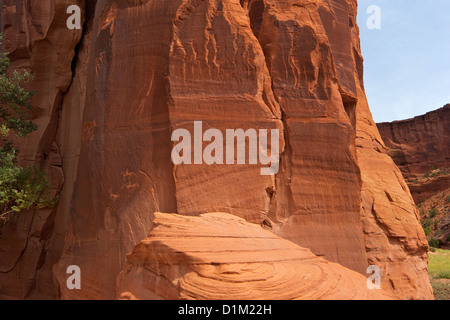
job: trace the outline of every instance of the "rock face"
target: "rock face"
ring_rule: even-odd
[[[393,159],[398,166],[407,181],[414,199],[417,204],[425,200],[450,187],[450,148],[450,103],[442,108],[411,119],[389,123],[376,124],[385,143],[389,150],[388,153]],[[438,172],[432,172],[438,169]]]
[[[421,217],[422,226],[428,231],[427,238],[431,240],[435,239],[439,241],[440,248],[446,249],[450,249],[450,187],[442,192],[440,192],[420,204],[420,208],[419,210]]]
[[[139,243],[127,257],[127,263],[117,279],[118,299],[193,299],[197,300],[206,299],[234,300],[249,299],[257,300],[266,299],[288,300],[293,299],[337,299],[341,300],[356,299],[387,299],[391,298],[381,290],[369,290],[366,284],[367,278],[336,263],[330,262],[313,254],[309,249],[302,248],[287,240],[276,236],[270,231],[232,215],[221,213],[210,213],[193,217],[174,214],[155,213],[153,228],[148,237]]]
[[[301,261],[309,256],[320,269],[336,266],[336,274],[342,277],[347,291],[341,296],[311,288],[311,296],[289,289],[289,297],[324,297],[334,298],[369,297],[363,291],[349,292],[354,289],[360,290],[363,279],[347,268],[364,275],[369,264],[381,267],[382,287],[386,293],[400,299],[420,299],[433,298],[427,272],[427,243],[412,199],[401,173],[389,156],[371,116],[363,88],[363,70],[356,19],[356,0],[307,1],[257,0],[197,0],[63,1],[3,0],[3,11],[7,49],[13,62],[12,68],[27,68],[36,73],[34,87],[39,93],[35,100],[34,118],[40,129],[20,145],[22,163],[36,163],[47,169],[62,196],[57,208],[25,213],[5,227],[0,238],[0,298],[110,299],[117,295],[116,279],[127,261],[126,255],[139,243],[128,260],[129,264],[153,255],[152,240],[144,239],[153,226],[154,212],[172,212],[184,216],[215,212],[227,213],[254,223],[267,225],[275,235],[265,244],[294,242],[303,269],[312,266]],[[280,169],[273,177],[260,175],[260,165],[173,165],[171,133],[178,128],[193,131],[193,121],[203,121],[204,129],[280,129]],[[151,283],[151,274],[140,279],[128,279],[123,271],[118,292],[152,298],[152,292],[162,297],[204,297],[201,292],[187,290],[163,293]],[[68,30],[66,26],[68,4],[80,5],[83,15],[83,30]],[[82,290],[67,290],[67,268],[75,264],[82,269]],[[206,215],[197,218],[212,226],[205,234],[219,232],[212,222],[225,223],[222,216]],[[226,289],[210,278],[208,293],[211,298]],[[190,261],[182,267],[217,276],[217,270],[195,269]],[[209,263],[220,259],[218,246],[205,260]],[[342,267],[317,259],[300,246]],[[267,294],[267,299],[282,294],[284,287]],[[290,258],[279,264],[291,269],[295,263]],[[192,286],[199,278],[178,278]],[[272,261],[260,265],[262,272],[273,266]],[[179,217],[177,224],[191,223],[191,219]],[[230,231],[243,219],[231,220]],[[242,298],[263,297],[257,289],[254,294]],[[277,282],[276,276],[265,284]],[[300,276],[297,280],[308,286]]]

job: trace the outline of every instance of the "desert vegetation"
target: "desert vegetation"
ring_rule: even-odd
[[[25,137],[37,129],[37,125],[29,119],[29,112],[32,108],[31,100],[35,92],[27,90],[24,86],[32,81],[33,75],[27,72],[20,72],[16,70],[10,72],[9,68],[10,62],[6,53],[0,51],[0,136],[1,140],[0,149],[0,226],[4,225],[11,217],[20,212],[35,207],[45,207],[53,205],[54,201],[49,196],[51,184],[45,172],[36,166],[21,167],[18,163],[18,156],[19,150],[14,146],[13,139]],[[1,49],[4,36],[0,34],[0,47]]]

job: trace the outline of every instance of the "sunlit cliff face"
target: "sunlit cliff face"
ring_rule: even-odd
[[[58,207],[24,213],[1,234],[0,297],[23,298],[102,299],[116,297],[118,276],[128,262],[126,254],[142,247],[142,242],[154,227],[155,212],[174,213],[183,221],[183,217],[215,212],[243,219],[239,240],[246,229],[263,224],[278,238],[340,267],[366,290],[364,278],[369,265],[377,265],[381,271],[382,292],[398,298],[432,298],[427,272],[427,242],[418,221],[413,201],[400,172],[388,155],[369,111],[363,88],[363,69],[356,18],[356,1],[348,0],[290,2],[274,0],[239,1],[235,0],[211,1],[154,0],[142,1],[73,1],[80,9],[82,29],[68,28],[77,12],[68,8],[67,0],[46,2],[24,1],[20,11],[19,1],[5,1],[6,44],[15,68],[27,67],[37,75],[32,87],[38,91],[33,115],[40,129],[21,145],[21,161],[37,163],[49,172],[61,196]],[[173,133],[182,128],[193,134],[195,122],[202,122],[202,131],[235,129],[278,132],[278,139],[270,142],[277,169],[268,175],[261,174],[262,165],[252,165],[246,155],[242,164],[190,164],[172,161],[172,151],[179,141],[172,141]],[[78,266],[81,271],[81,290],[67,288],[68,266]],[[210,267],[223,248],[218,244],[210,253],[206,268]],[[143,277],[141,283],[149,282],[156,293],[155,279]],[[162,252],[172,252],[171,246],[162,246]],[[213,215],[210,219],[211,232],[215,232]],[[180,260],[179,264],[190,265],[191,260]],[[169,270],[176,280],[183,276]]]

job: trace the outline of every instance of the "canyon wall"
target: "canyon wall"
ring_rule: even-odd
[[[282,1],[278,0],[124,0],[70,1],[4,0],[2,10],[7,50],[12,61],[12,68],[24,68],[36,74],[33,119],[40,129],[20,144],[22,164],[35,163],[48,171],[61,198],[56,208],[23,213],[4,227],[0,236],[0,298],[111,299],[121,292],[128,292],[123,276],[128,254],[137,250],[152,228],[156,211],[188,216],[217,212],[234,215],[250,223],[264,226],[277,236],[309,250],[316,256],[341,265],[347,281],[353,272],[365,275],[368,265],[380,266],[383,292],[398,299],[427,299],[433,297],[427,274],[427,244],[411,195],[400,171],[389,156],[370,113],[363,87],[363,64],[356,21],[357,0]],[[279,171],[273,176],[261,176],[259,165],[173,164],[171,133],[178,128],[193,131],[193,121],[203,121],[203,129],[278,129],[280,133]],[[71,4],[80,5],[83,15],[82,30],[68,30],[66,8]],[[82,290],[68,290],[66,270],[72,264],[82,269]],[[359,276],[354,276],[357,286],[366,285]],[[218,245],[214,254],[227,249]],[[210,215],[211,233],[216,232]],[[236,246],[247,246],[244,238]],[[174,249],[164,245],[169,254]],[[140,278],[140,284],[151,280]],[[205,263],[213,265],[214,258]]]
[[[388,153],[400,169],[403,175],[407,181],[414,199],[418,204],[425,200],[450,187],[450,177],[448,173],[450,170],[450,104],[436,110],[428,113],[424,115],[405,120],[388,123],[379,123],[377,126],[384,141],[389,150]]]

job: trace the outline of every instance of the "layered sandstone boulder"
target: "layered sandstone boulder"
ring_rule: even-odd
[[[276,235],[260,226],[246,222],[244,219],[228,214],[220,213],[211,213],[195,216],[186,216],[175,214],[156,213],[152,229],[148,237],[139,243],[127,257],[127,262],[117,281],[117,299],[152,299],[237,300],[248,299],[259,300],[263,299],[278,300],[303,299],[325,300],[374,299],[392,299],[384,291],[367,287],[367,278],[356,272],[316,256],[312,252]]]
[[[364,93],[362,61],[356,17],[356,0],[309,1],[253,0],[228,0],[62,1],[5,0],[3,8],[7,51],[11,52],[14,68],[25,67],[36,73],[34,88],[38,90],[33,117],[41,128],[20,146],[22,163],[38,163],[49,172],[62,194],[57,208],[26,213],[6,226],[1,235],[0,296],[11,298],[113,299],[117,292],[116,280],[136,244],[151,257],[153,245],[145,239],[153,224],[154,212],[170,212],[187,216],[221,211],[258,224],[264,223],[274,234],[267,244],[290,241],[321,268],[335,267],[345,283],[346,295],[340,296],[330,292],[329,298],[370,297],[359,290],[368,265],[380,266],[383,290],[397,299],[433,298],[427,274],[427,243],[412,199],[401,173],[388,155],[371,115]],[[174,164],[171,160],[171,133],[178,128],[193,131],[193,121],[202,121],[205,129],[278,129],[280,133],[279,171],[273,176],[261,175],[259,165],[240,165]],[[125,277],[120,283],[120,292],[161,292],[152,283],[150,272],[137,283],[147,283],[140,289]],[[69,4],[79,4],[83,13],[82,30],[68,30],[66,9]],[[66,270],[72,264],[82,269],[82,290],[68,290]],[[212,297],[226,289],[210,278],[201,283]],[[207,234],[219,231],[213,227],[216,214],[197,217],[213,225]],[[221,243],[204,261],[214,262]],[[267,293],[267,299],[281,294],[285,287]],[[285,263],[292,269],[297,262],[308,270],[302,259]],[[320,297],[321,289],[315,288],[309,297]],[[274,262],[268,261],[257,270],[267,270]],[[308,288],[308,282],[299,276],[296,281]],[[290,298],[304,297],[289,289]],[[200,278],[188,279],[191,286]],[[218,271],[207,269],[210,277]],[[198,290],[192,297],[202,297]],[[186,268],[193,268],[188,259]]]

